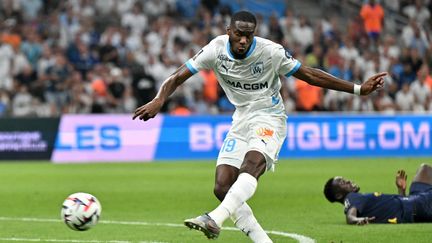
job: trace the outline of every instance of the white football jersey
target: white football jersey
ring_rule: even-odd
[[[232,56],[228,35],[222,35],[217,37],[204,47],[192,58],[187,61],[186,65],[192,73],[196,73],[200,70],[205,69],[214,71],[219,83],[225,92],[231,103],[236,106],[237,113],[240,109],[247,113],[258,110],[272,108],[273,112],[280,113],[284,112],[283,102],[279,92],[281,87],[280,75],[290,76],[300,68],[301,63],[292,57],[281,45],[260,37],[254,37],[253,42],[249,50],[244,59],[236,59]]]

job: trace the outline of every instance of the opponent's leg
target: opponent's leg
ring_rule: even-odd
[[[430,184],[432,185],[432,167],[429,165],[425,163],[424,163],[422,164],[421,164],[416,173],[415,177],[413,178],[413,182],[419,182],[423,183]]]
[[[236,226],[238,228],[243,232],[254,242],[264,243],[268,243],[272,242],[253,214],[252,210],[245,201],[231,216],[232,220]],[[239,169],[233,166],[222,164],[216,167],[215,186],[214,193],[217,198],[222,201],[232,185],[236,180],[238,176]]]
[[[422,163],[418,169],[410,187],[410,195],[419,195],[416,197],[414,197],[415,208],[414,217],[414,222],[432,222],[432,203],[431,205],[432,197],[432,168],[429,164]]]

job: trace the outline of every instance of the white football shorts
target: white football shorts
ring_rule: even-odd
[[[279,152],[286,137],[286,116],[279,116],[268,114],[258,114],[254,113],[242,119],[234,120],[231,128],[227,135],[221,148],[219,154],[216,165],[225,164],[240,168],[243,162],[246,153],[252,150],[260,152],[265,156],[267,165],[267,170],[274,170],[274,164],[278,161]]]

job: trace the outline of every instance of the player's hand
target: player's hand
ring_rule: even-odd
[[[378,89],[382,88],[384,85],[384,78],[387,74],[387,72],[383,72],[374,75],[367,80],[361,85],[360,94],[363,95],[367,95]]]
[[[146,121],[150,119],[155,117],[162,107],[164,102],[161,100],[157,98],[154,99],[148,103],[137,108],[134,113],[133,120],[138,117],[141,120]]]
[[[396,175],[396,181],[395,181],[397,188],[402,190],[405,191],[406,189],[407,175],[405,171],[403,170],[399,170]]]
[[[365,225],[374,220],[375,220],[375,217],[361,217],[363,218],[358,218],[358,220],[356,224],[360,226]]]

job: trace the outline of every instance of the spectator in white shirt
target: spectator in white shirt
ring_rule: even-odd
[[[9,91],[11,91],[13,87],[12,76],[12,67],[15,56],[13,49],[9,44],[4,44],[0,37],[0,87],[1,89],[5,89]]]
[[[423,3],[423,0],[416,0],[414,4],[409,5],[403,8],[402,12],[407,16],[412,19],[414,19],[419,23],[422,25],[427,23],[429,20],[431,15],[429,11]]]
[[[403,84],[401,90],[399,90],[396,94],[395,101],[399,111],[410,111],[414,108],[415,104],[415,99],[413,93],[410,88],[410,84],[406,82],[404,83]]]
[[[374,99],[374,102],[375,110],[381,113],[388,114],[395,114],[397,109],[397,107],[392,99],[385,90],[386,89],[382,89],[378,91],[377,95]]]
[[[148,25],[148,21],[147,16],[143,14],[142,7],[142,5],[138,2],[136,2],[132,8],[132,10],[122,15],[121,24],[123,27],[127,28],[127,27],[131,28],[132,35],[133,34],[140,35],[147,29]]]
[[[294,41],[301,46],[302,50],[306,49],[309,46],[313,43],[313,39],[314,35],[312,27],[309,25],[308,20],[305,16],[300,16],[299,25],[292,28],[291,33],[294,37]]]
[[[33,97],[32,96],[28,91],[27,87],[24,85],[20,85],[18,89],[18,91],[14,96],[12,102],[12,115],[16,117],[25,117],[30,116],[33,114],[32,101]]]
[[[353,60],[357,59],[359,55],[358,49],[354,46],[352,40],[347,37],[344,41],[344,45],[343,46],[339,48],[339,54],[344,58],[345,62],[345,64],[348,64]]]
[[[429,86],[426,82],[426,80],[428,73],[428,66],[424,63],[421,68],[418,72],[417,74],[417,78],[412,84],[411,82],[410,88],[415,98],[416,103],[420,106],[422,106],[426,110],[428,98],[431,96],[431,90]]]
[[[411,19],[408,25],[405,26],[402,30],[402,39],[405,46],[406,47],[410,47],[414,39],[419,39],[424,42],[428,44],[427,37],[427,36],[425,32],[418,23],[416,23],[414,19]]]

